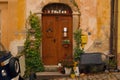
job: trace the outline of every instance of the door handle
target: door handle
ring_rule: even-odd
[[[54,44],[56,41],[56,39],[53,39]]]

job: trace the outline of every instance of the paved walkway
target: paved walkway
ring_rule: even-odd
[[[80,76],[75,78],[70,78],[70,76],[68,75],[61,74],[58,72],[43,72],[41,73],[37,73],[37,80],[120,80],[120,72],[114,72],[104,73],[90,74],[80,74]]]

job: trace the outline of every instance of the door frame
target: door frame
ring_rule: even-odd
[[[62,4],[62,3],[52,3],[45,6],[44,7],[42,10],[43,13],[42,13],[42,18],[45,16],[51,16],[51,15],[55,17],[55,16],[59,16],[59,17],[61,16],[64,17],[65,15],[66,17],[69,16],[71,20],[70,21],[71,22],[70,29],[72,29],[72,30],[70,30],[70,33],[73,33],[73,21],[72,21],[72,11],[71,8],[67,5],[66,4]],[[72,37],[71,37],[71,43],[72,43],[71,45],[71,48],[70,49],[71,52],[70,53],[71,53],[71,57],[73,55],[73,34],[72,34]],[[53,9],[51,10],[51,7],[53,6]],[[43,50],[43,46],[42,46],[42,50]],[[42,51],[42,54],[43,54],[43,51]],[[64,9],[63,11],[62,9]],[[42,42],[43,44],[44,42]],[[57,12],[54,12],[57,11]],[[42,21],[43,21],[43,18]],[[64,7],[64,8],[63,8]],[[56,9],[56,10],[55,9]],[[43,22],[42,22],[43,23]]]
[[[78,19],[80,19],[80,15],[79,11],[77,11],[73,10],[77,7],[71,5],[74,5],[72,3],[68,4],[66,3],[62,3],[70,7],[72,11],[72,29],[73,27],[72,31],[73,29],[72,33],[74,33],[75,30],[78,29],[79,25],[78,24],[79,24],[80,20]],[[42,10],[45,6],[49,4],[50,3],[47,3],[42,6],[42,9],[39,10],[41,11],[36,11],[35,14],[37,14],[40,18],[41,22],[42,20],[42,15],[43,11]],[[74,45],[74,38],[72,44],[73,46],[73,50],[75,46]],[[42,46],[41,48],[40,47],[41,54],[40,54],[42,57]],[[42,22],[41,24],[41,29],[42,27]],[[54,3],[56,3],[55,1]],[[79,23],[77,24],[75,23]],[[41,47],[42,45],[41,43]],[[59,5],[59,2],[58,3]]]

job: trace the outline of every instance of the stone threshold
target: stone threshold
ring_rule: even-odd
[[[44,66],[45,68],[45,72],[57,72],[58,70],[58,66],[56,65],[46,65]]]
[[[61,72],[38,72],[37,74],[36,72],[37,80],[48,80],[58,78],[65,78],[66,76],[66,78],[70,76],[70,75],[59,73]]]
[[[40,72],[36,73],[37,79],[38,80],[53,80],[57,78],[66,78],[70,76],[70,75],[63,74],[59,72],[58,71],[58,65],[44,65],[45,69],[45,72]]]
[[[58,72],[38,72],[37,74],[36,72],[37,78],[36,80],[120,80],[120,72],[113,72],[103,73],[89,74],[83,74],[85,75],[82,74],[78,77],[73,78],[75,79],[71,78],[70,79],[70,75],[62,74]]]

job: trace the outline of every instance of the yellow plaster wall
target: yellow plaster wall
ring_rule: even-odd
[[[25,23],[25,13],[26,9],[25,6],[26,8],[25,4],[25,0],[18,0],[17,9],[17,13],[18,17],[17,15],[18,19],[17,24],[18,25],[17,29],[20,30],[22,29]]]
[[[88,35],[88,41],[86,45],[85,44],[85,48],[84,50],[88,52],[102,52],[107,54],[109,51],[109,47],[110,31],[110,7],[111,9],[110,4],[110,0],[80,0],[80,10],[81,14],[80,21],[80,28],[82,28],[82,29],[84,33],[84,34]],[[90,35],[87,34],[90,33]]]
[[[20,38],[24,38],[22,36],[26,35],[24,34],[25,20],[25,11],[26,13],[25,8],[26,10],[25,6],[26,6],[25,4],[26,0],[0,0],[0,5],[1,15],[1,19],[2,23],[1,21],[2,33],[2,40],[1,40],[4,45],[9,51],[10,47],[10,46],[12,42],[12,41],[22,39]]]
[[[10,32],[8,36],[9,39],[8,48],[12,53],[15,57],[18,53],[18,46],[23,46],[24,45],[25,35],[25,26],[26,18],[25,20],[26,16],[26,13],[25,15],[26,9],[26,0],[11,0],[11,2],[10,0],[8,4],[9,12],[9,19],[10,21],[9,22],[10,26],[8,26],[10,30]]]
[[[15,33],[17,29],[17,7],[16,9],[17,5],[17,1],[15,0],[9,0],[8,3],[8,21],[9,19],[8,24],[7,28],[8,26],[8,32],[10,33],[7,33],[8,39],[9,39],[8,44],[8,48],[9,50],[9,46],[12,40],[13,40],[17,37],[15,37]]]
[[[12,41],[16,39],[20,39],[23,34],[24,34],[23,31],[25,24],[25,8],[26,10],[25,5],[25,0],[12,0],[14,1],[10,1],[9,4],[8,9],[9,7],[9,19],[12,19],[9,24],[12,26],[10,27],[12,32],[11,31],[10,35],[13,35],[9,37],[10,41]]]
[[[16,38],[21,39],[23,39],[25,34],[25,30],[24,32],[25,28],[24,30],[26,20],[25,17],[26,19],[25,13],[26,15],[25,11],[26,13],[26,0],[18,0],[17,7],[17,19],[18,17],[17,24],[17,29],[18,37]]]
[[[6,49],[8,45],[7,46],[8,42],[8,36],[6,34],[8,33],[7,29],[8,23],[8,13],[7,15],[8,11],[8,5],[7,1],[2,2],[4,1],[0,1],[0,5],[1,15],[1,41],[2,43],[5,47]]]
[[[110,21],[110,0],[79,0],[81,1],[76,0],[76,2],[81,3],[77,5],[79,6],[81,13],[81,18],[80,25],[83,30],[86,34],[90,32],[91,34],[88,39],[88,44],[86,46],[86,50],[89,51],[102,51],[104,52],[109,51],[109,45]],[[7,44],[7,48],[15,44],[16,40],[19,41],[25,39],[22,37],[26,34],[24,34],[25,21],[27,17],[28,16],[30,11],[35,12],[40,12],[40,11],[44,5],[45,5],[52,2],[58,2],[63,0],[34,0],[8,0],[8,19],[6,19],[7,25],[6,23],[7,28],[6,32],[5,32],[4,32],[6,36],[7,37],[3,38],[7,40],[2,40]],[[5,31],[5,29],[3,30]],[[104,49],[103,47],[104,45]],[[13,42],[15,43],[12,43]]]
[[[118,0],[118,38],[117,42],[118,40],[117,44],[118,42],[117,47],[117,65],[119,70],[120,68],[120,0]]]
[[[107,29],[109,30],[105,33],[107,34],[107,32],[109,36],[110,30],[110,0],[98,0],[97,3],[97,30],[98,28],[97,33],[97,37],[100,38],[102,37],[102,39],[104,35],[103,34],[102,32],[101,34],[102,30],[106,29]],[[104,28],[105,29],[103,29],[103,28]]]

